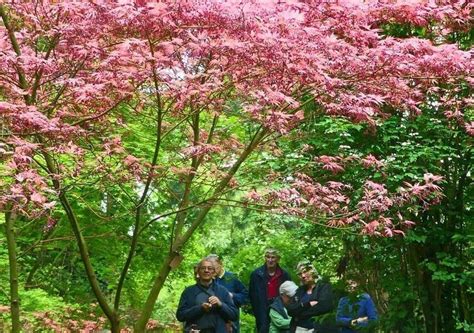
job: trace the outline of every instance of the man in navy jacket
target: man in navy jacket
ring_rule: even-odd
[[[279,294],[279,286],[285,281],[290,280],[289,274],[279,266],[280,255],[278,251],[274,249],[267,249],[265,252],[265,264],[252,272],[250,277],[249,292],[250,301],[256,321],[257,333],[269,333],[269,306]]]
[[[176,316],[179,321],[184,322],[184,331],[189,332],[192,330],[198,330],[202,333],[227,333],[226,323],[237,319],[238,311],[226,288],[213,283],[213,278],[215,274],[215,269],[213,263],[207,259],[202,259],[197,267],[197,284],[186,288],[183,292],[181,296],[177,311]]]

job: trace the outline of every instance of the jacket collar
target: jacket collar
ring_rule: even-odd
[[[285,318],[288,318],[287,312],[285,310],[283,302],[281,298],[282,297],[276,297],[275,299],[270,306],[270,307],[276,311],[282,316]]]
[[[261,266],[257,269],[257,274],[262,277],[264,277],[268,275],[267,268],[265,264]],[[279,265],[278,264],[276,270],[277,270],[276,274],[281,275],[283,274],[283,271]],[[279,270],[279,274],[278,272]]]

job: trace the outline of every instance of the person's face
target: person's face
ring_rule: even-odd
[[[267,268],[272,269],[272,268],[276,268],[279,262],[279,256],[276,256],[278,255],[268,253],[268,254],[265,255],[265,263],[267,267]]]
[[[213,263],[210,261],[203,261],[200,266],[199,265],[198,272],[199,280],[202,282],[207,283],[211,281],[215,274],[215,269]]]
[[[358,287],[358,285],[357,281],[350,279],[351,280],[347,280],[348,291],[352,293],[356,291]]]
[[[312,272],[310,271],[303,271],[298,274],[303,285],[308,286],[310,286],[314,284],[315,280]]]
[[[281,294],[281,298],[284,305],[287,305],[291,303],[291,299],[288,295],[284,294]]]
[[[212,260],[212,262],[214,266],[215,270],[215,274],[216,276],[220,276],[222,274],[223,270],[223,265],[217,260]]]

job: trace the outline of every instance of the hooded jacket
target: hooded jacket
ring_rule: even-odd
[[[369,326],[373,326],[376,322],[378,318],[377,311],[375,306],[371,298],[367,293],[362,293],[364,294],[358,296],[356,300],[351,300],[348,296],[342,297],[339,301],[336,318],[337,323],[342,326],[341,333],[353,333],[358,332],[358,328],[363,329]],[[368,323],[361,323],[356,326],[358,327],[351,327],[351,320],[361,317],[368,317]]]

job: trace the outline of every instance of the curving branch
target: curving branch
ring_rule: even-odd
[[[182,248],[191,237],[196,229],[203,223],[207,214],[221,195],[223,191],[228,185],[233,176],[236,174],[240,167],[257,147],[269,130],[266,128],[260,127],[256,132],[251,141],[240,155],[239,159],[235,162],[226,175],[219,183],[214,190],[213,195],[203,207],[190,226],[182,236],[175,238],[171,246],[170,252],[166,258],[158,274],[155,278],[153,285],[149,293],[139,318],[136,323],[135,328],[136,332],[144,332],[147,323],[153,310],[156,300],[167,277],[171,270],[172,262],[180,258],[180,253]]]

